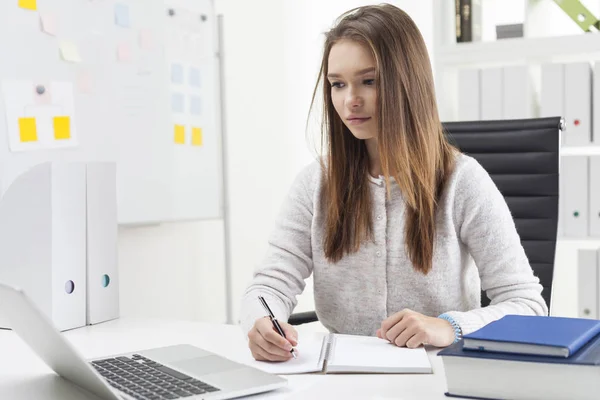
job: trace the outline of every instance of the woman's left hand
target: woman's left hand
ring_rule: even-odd
[[[377,330],[377,337],[388,340],[392,343],[400,347],[416,348],[423,344],[427,344],[437,347],[446,347],[453,343],[455,339],[455,332],[450,322],[440,318],[426,316],[417,312],[407,309],[405,309],[394,314],[383,321],[380,329]]]

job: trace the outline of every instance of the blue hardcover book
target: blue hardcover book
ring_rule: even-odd
[[[588,319],[541,316],[508,315],[491,323],[472,333],[464,336],[464,349],[486,352],[495,352],[562,357],[567,358],[577,351],[591,339],[600,333],[600,321]]]
[[[600,334],[590,340],[569,358],[534,355],[466,350],[462,341],[441,350],[437,355],[442,357],[448,390],[445,395],[452,397],[493,400],[494,399],[505,399],[522,400],[536,398],[547,400],[577,399],[582,400],[597,400],[600,387]]]

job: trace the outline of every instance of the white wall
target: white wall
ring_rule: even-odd
[[[119,228],[119,266],[121,314],[125,316],[139,316],[225,322],[226,302],[223,239],[223,221],[208,221],[199,223],[174,223],[141,228]]]

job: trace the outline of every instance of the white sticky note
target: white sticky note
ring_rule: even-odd
[[[201,113],[201,101],[200,97],[196,96],[191,96],[190,99],[190,113],[193,115],[200,115]]]
[[[75,115],[73,87],[72,82],[51,82],[46,89],[52,94],[50,103],[43,102],[36,103],[34,97],[36,86],[39,84],[31,81],[22,81],[10,80],[1,82],[2,94],[6,105],[5,110],[8,131],[9,147],[12,152],[69,147],[78,146]],[[68,139],[65,135],[64,122],[67,117],[69,122]],[[57,126],[59,127],[58,136],[59,140],[57,140]],[[32,124],[35,120],[35,128]]]
[[[171,103],[172,111],[178,113],[183,113],[184,111],[184,98],[183,94],[179,93],[173,93],[171,96]]]
[[[184,73],[183,70],[183,66],[180,64],[172,64],[171,67],[171,82],[175,84],[183,84],[184,79],[183,78]]]
[[[53,14],[46,13],[40,15],[40,22],[42,31],[49,35],[54,36],[56,36],[57,28],[57,20],[55,15]]]
[[[63,60],[68,62],[79,63],[82,61],[79,53],[78,48],[74,43],[70,42],[60,42],[60,53]]]
[[[125,28],[130,28],[130,13],[129,6],[125,4],[121,3],[117,3],[115,6],[115,25]]]
[[[201,85],[200,72],[199,68],[193,67],[191,67],[189,73],[189,82],[190,86],[196,87],[200,87]]]

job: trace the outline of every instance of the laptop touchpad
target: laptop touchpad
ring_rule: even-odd
[[[175,367],[182,372],[188,374],[197,376],[211,374],[240,368],[243,366],[238,363],[231,361],[220,356],[212,355],[209,356],[185,360],[171,363]]]

